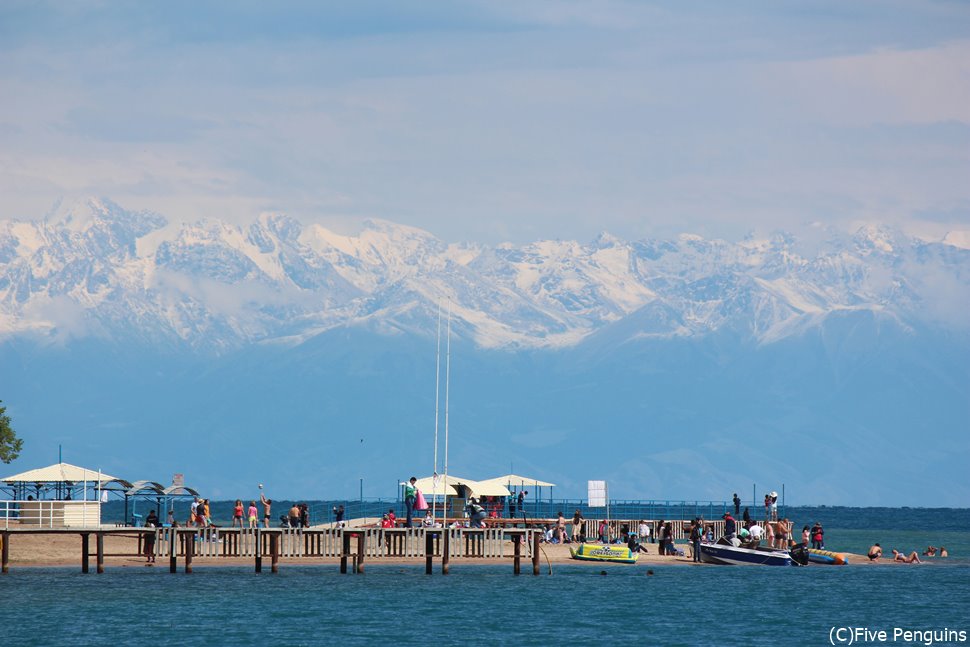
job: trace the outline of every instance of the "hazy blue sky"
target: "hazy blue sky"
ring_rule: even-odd
[[[380,217],[428,229],[446,240],[523,241],[544,238],[592,239],[601,229],[629,238],[689,231],[735,238],[750,230],[795,229],[814,221],[849,227],[860,221],[884,221],[927,236],[970,227],[970,3],[918,0],[867,2],[359,2],[6,2],[0,7],[0,218],[38,218],[60,199],[102,194],[129,208],[157,210],[173,220],[215,216],[246,221],[262,211],[279,211],[348,231],[363,217]]]

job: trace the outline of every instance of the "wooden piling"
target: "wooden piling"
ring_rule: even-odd
[[[262,567],[262,540],[261,531],[258,527],[255,532],[255,536],[254,540],[255,546],[255,551],[254,563],[255,573],[261,573]]]
[[[425,546],[426,568],[426,574],[431,575],[433,571],[433,560],[434,556],[433,543],[433,535],[425,529]]]
[[[450,533],[448,529],[443,529],[442,552],[442,574],[446,575],[449,574],[450,568]]]
[[[4,574],[9,573],[9,550],[10,532],[4,532],[0,534],[0,542],[3,542],[0,546],[0,571]]]
[[[81,560],[81,572],[85,574],[89,573],[89,556],[90,552],[89,545],[89,533],[82,533],[81,536],[82,551]]]
[[[537,577],[540,573],[540,533],[536,531],[533,535],[533,553],[532,557],[533,569],[533,575]]]
[[[194,553],[195,533],[193,530],[184,534],[185,538],[185,573],[190,575],[193,571],[192,566],[193,557]]]
[[[170,573],[177,573],[177,556],[179,533],[176,529],[173,528],[168,530],[169,546],[169,569]]]
[[[350,534],[345,530],[341,532],[342,538],[342,545],[340,563],[340,574],[347,574],[348,557],[350,552]]]
[[[96,569],[98,574],[104,574],[104,533],[99,531],[96,535],[96,548],[97,554],[96,558],[97,562]]]
[[[271,572],[275,574],[278,573],[279,567],[278,568],[279,554],[279,543],[280,537],[279,533],[273,533],[270,538],[271,566]]]
[[[514,551],[513,560],[513,567],[514,575],[520,575],[521,569],[521,549],[522,537],[517,533],[512,535]]]
[[[357,550],[356,569],[356,573],[360,574],[364,573],[365,540],[365,532],[361,532],[357,534]]]

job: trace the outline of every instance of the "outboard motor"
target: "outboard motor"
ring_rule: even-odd
[[[806,566],[809,561],[809,550],[804,546],[799,545],[793,548],[789,552],[792,560],[799,565]]]

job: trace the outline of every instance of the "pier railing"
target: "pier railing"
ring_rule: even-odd
[[[220,528],[209,527],[190,530],[183,528],[156,528],[155,533],[155,554],[159,557],[184,556],[190,547],[194,557],[242,557],[269,556],[272,550],[271,539],[274,535],[279,538],[276,550],[279,557],[310,557],[331,558],[343,556],[344,536],[349,535],[356,542],[364,542],[359,551],[368,558],[425,558],[428,554],[427,549],[430,545],[434,557],[441,557],[446,544],[450,558],[511,558],[513,535],[521,539],[523,556],[532,557],[532,536],[539,530],[491,528],[442,528],[280,529]]]
[[[29,500],[0,500],[0,528],[19,527],[52,528],[79,527],[98,527],[101,522],[101,506],[99,501],[71,500]]]

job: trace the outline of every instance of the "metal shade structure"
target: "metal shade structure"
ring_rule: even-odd
[[[17,482],[45,483],[68,482],[76,483],[89,482],[105,484],[112,482],[128,483],[122,479],[97,471],[62,462],[45,467],[30,470],[17,474],[1,478],[0,481],[10,484]]]

